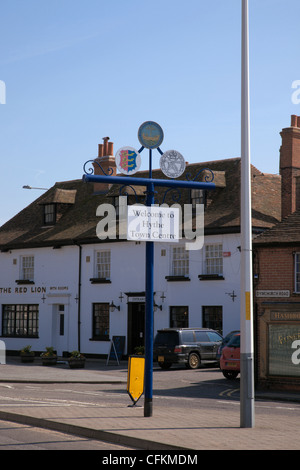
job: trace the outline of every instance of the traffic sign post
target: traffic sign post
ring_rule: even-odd
[[[83,181],[88,182],[107,182],[110,184],[115,184],[137,186],[146,186],[146,206],[150,208],[154,206],[154,202],[155,186],[179,189],[195,189],[212,190],[216,188],[214,182],[202,182],[196,181],[197,176],[192,180],[187,181],[171,179],[152,179],[152,150],[156,148],[161,156],[161,166],[163,173],[172,178],[177,178],[184,172],[185,164],[183,157],[179,152],[172,150],[163,153],[160,148],[164,135],[160,126],[156,123],[152,121],[147,121],[140,126],[138,133],[138,138],[142,146],[138,152],[133,147],[124,147],[117,152],[118,161],[117,162],[119,171],[128,176],[111,176],[102,169],[104,175],[96,175],[85,172],[83,176]],[[153,413],[153,337],[154,319],[153,315],[154,305],[153,299],[154,283],[154,240],[146,241],[146,301],[145,324],[145,364],[144,387],[144,417],[151,417]],[[149,149],[149,165],[148,178],[132,177],[139,167],[140,160],[140,154],[145,148]],[[157,241],[162,241],[158,236]],[[212,179],[213,181],[213,175],[211,171]]]

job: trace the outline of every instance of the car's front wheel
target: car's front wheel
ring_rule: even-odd
[[[201,361],[200,356],[196,353],[191,353],[188,358],[188,360],[187,367],[191,369],[196,369],[200,367]]]

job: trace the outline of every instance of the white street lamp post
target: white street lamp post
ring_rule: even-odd
[[[253,337],[252,266],[252,244],[251,201],[251,178],[250,155],[249,90],[249,42],[248,19],[248,0],[242,0],[242,62],[241,79],[242,83],[241,104],[241,309],[240,313],[241,343],[241,355],[240,359],[241,365],[240,390],[240,423],[241,427],[254,427],[254,362]]]

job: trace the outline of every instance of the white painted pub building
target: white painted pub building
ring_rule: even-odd
[[[113,204],[118,215],[120,194],[118,185],[111,186],[87,183],[79,180],[59,182],[0,228],[0,339],[5,342],[7,353],[14,353],[30,343],[33,351],[40,352],[50,345],[62,356],[76,349],[91,357],[104,357],[109,353],[111,339],[115,336],[125,336],[124,355],[133,354],[135,346],[144,345],[145,279],[145,242],[113,238],[98,239],[96,229],[101,217],[97,216],[97,208],[102,204]],[[155,242],[154,279],[154,331],[166,327],[209,327],[218,330],[224,335],[232,330],[239,329],[240,311],[240,158],[233,158],[188,165],[185,170],[193,176],[203,177],[206,168],[211,169],[215,176],[216,189],[208,192],[201,190],[182,190],[180,204],[204,204],[204,247],[200,250],[187,250],[184,238],[177,243]],[[259,233],[280,221],[280,176],[264,174],[252,166],[253,233]],[[105,167],[114,167],[113,145],[106,140],[99,147],[98,161]],[[136,187],[136,195],[131,187],[126,189],[127,204],[143,203],[144,192]],[[153,178],[163,177],[160,170],[153,170]],[[169,193],[166,202],[170,205],[174,203]],[[147,172],[137,172],[138,177],[147,176]]]

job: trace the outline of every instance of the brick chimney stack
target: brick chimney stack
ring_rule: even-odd
[[[281,133],[282,143],[280,150],[280,171],[282,188],[281,189],[281,199],[282,219],[300,208],[300,116],[292,115],[291,118],[291,127],[283,129]]]
[[[95,164],[93,162],[94,170],[94,175],[104,175],[101,169],[97,163],[99,163],[103,169],[106,174],[109,174],[109,176],[116,176],[116,169],[115,158],[113,154],[113,143],[109,141],[109,137],[103,137],[103,144],[98,144],[98,157],[94,159]],[[105,182],[103,183],[94,183],[94,193],[106,193],[112,186]],[[110,174],[109,171],[111,169],[113,170]]]

